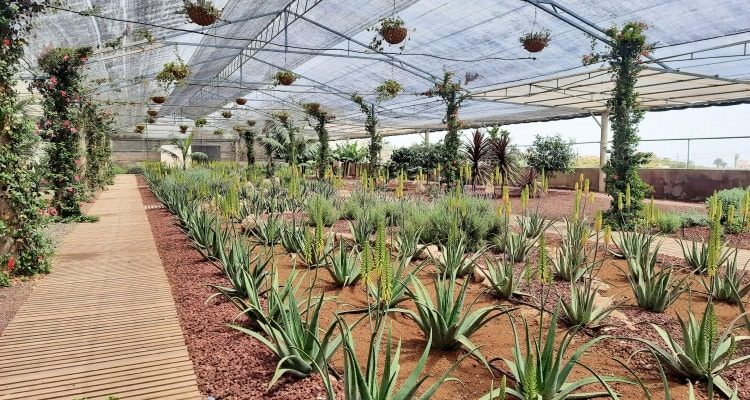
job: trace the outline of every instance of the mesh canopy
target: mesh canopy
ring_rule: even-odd
[[[327,0],[271,1],[218,0],[213,3],[222,10],[222,21],[202,30],[178,12],[184,7],[181,0],[71,0],[60,10],[40,18],[28,59],[31,63],[47,46],[94,46],[100,48],[88,66],[88,79],[98,85],[97,98],[112,104],[123,132],[144,120],[146,108],[159,108],[159,132],[170,135],[180,121],[206,116],[211,125],[232,133],[230,128],[249,119],[262,121],[279,110],[303,120],[302,102],[318,102],[337,117],[330,125],[331,138],[364,137],[364,117],[350,97],[359,92],[368,102],[375,102],[374,88],[389,78],[403,84],[404,92],[394,99],[377,104],[381,130],[386,135],[442,129],[445,108],[441,100],[420,95],[441,79],[444,71],[454,71],[459,78],[474,72],[480,77],[465,87],[471,95],[461,107],[461,117],[467,127],[498,123],[510,123],[574,117],[603,111],[611,85],[609,73],[600,65],[582,66],[581,57],[590,51],[592,40],[582,30],[526,1],[514,0]],[[594,8],[589,0],[558,0],[569,10],[574,10],[579,24],[604,28],[636,20],[649,24],[648,39],[656,45],[653,55],[659,62],[649,62],[638,87],[645,107],[656,109],[750,101],[750,58],[746,44],[750,39],[750,1],[741,0],[617,0],[597,2]],[[398,14],[410,31],[404,50],[386,44],[382,54],[367,48],[375,34],[371,29],[381,18]],[[153,80],[165,63],[181,57],[192,71],[185,85],[169,89],[167,102],[160,106],[149,105],[148,97],[161,91]],[[551,31],[551,45],[533,57],[521,47],[518,39],[523,33],[542,28]],[[275,72],[289,69],[299,76],[292,86],[273,86]],[[93,17],[70,12],[90,10],[92,2],[97,7]],[[121,36],[123,46],[113,49],[105,46]],[[232,109],[232,118],[222,118],[221,110]],[[233,100],[246,97],[247,105],[239,106]],[[153,43],[143,39],[144,28],[153,39]]]

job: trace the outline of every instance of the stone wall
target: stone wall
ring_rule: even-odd
[[[639,174],[645,182],[654,188],[654,198],[690,201],[702,201],[718,190],[750,185],[750,170],[716,169],[642,169]],[[589,179],[591,190],[599,191],[598,178],[599,168],[577,168],[572,174],[559,174],[550,179],[550,186],[556,188],[568,188],[572,189],[580,174]]]

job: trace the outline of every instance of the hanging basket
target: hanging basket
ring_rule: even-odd
[[[296,80],[296,76],[292,72],[288,71],[278,71],[275,77],[277,83],[282,85],[287,86],[291,85]]]
[[[396,27],[390,27],[381,29],[381,34],[384,40],[388,43],[392,45],[400,44],[406,39],[408,32],[407,28],[403,26]]]
[[[230,118],[232,117],[232,112],[230,111],[222,111],[221,115],[225,118],[229,119]]]
[[[247,103],[247,99],[243,98],[238,98],[236,99],[235,100],[236,104],[240,105],[241,106],[245,105]]]
[[[135,132],[138,133],[143,133],[144,129],[145,131],[145,126],[143,125],[136,125],[135,128]]]
[[[156,121],[156,119],[152,117],[149,117],[147,120],[148,123],[151,124],[155,123]]]
[[[187,4],[185,10],[185,11],[192,22],[198,25],[203,26],[208,26],[213,25],[217,21],[219,16],[218,13],[212,6],[210,7],[197,4]]]
[[[550,35],[548,31],[540,31],[536,32],[531,32],[526,34],[519,39],[525,49],[529,52],[533,53],[537,53],[541,51],[549,45],[550,39]]]
[[[147,114],[151,117],[156,117],[158,115],[158,111],[156,110],[147,110]]]
[[[186,133],[189,128],[189,126],[187,125],[180,125],[179,128],[182,134]]]
[[[164,96],[153,96],[152,98],[151,96],[151,101],[156,104],[161,104],[165,103],[166,99],[166,97]]]
[[[252,127],[256,125],[256,121],[254,120],[249,120],[246,122],[248,126]]]

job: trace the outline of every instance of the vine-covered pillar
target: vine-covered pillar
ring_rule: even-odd
[[[48,242],[41,233],[42,221],[42,203],[39,193],[41,178],[31,159],[31,153],[39,138],[33,122],[25,115],[23,103],[19,102],[15,89],[17,73],[24,55],[25,37],[31,29],[33,18],[44,10],[50,2],[39,0],[0,1],[0,286],[8,285],[10,274],[27,275],[48,271],[50,252]]]
[[[603,192],[606,190],[605,185],[606,175],[604,171],[608,157],[607,156],[607,150],[609,138],[609,114],[608,110],[605,110],[600,117],[600,137],[599,160],[599,165],[600,169],[599,172],[598,191]]]
[[[55,191],[52,204],[61,218],[75,218],[81,216],[80,203],[84,194],[82,180],[83,153],[81,149],[82,134],[76,125],[78,109],[82,93],[82,70],[91,52],[90,47],[73,49],[69,48],[60,48],[52,50],[39,58],[39,66],[47,76],[36,79],[34,85],[43,96],[42,104],[44,111],[42,126],[44,130],[44,137],[49,143],[48,150],[50,179]]]
[[[251,129],[248,129],[243,132],[243,138],[245,142],[246,150],[246,156],[247,160],[248,168],[254,167],[256,161],[255,158],[254,143],[255,145],[255,131]]]
[[[606,174],[605,184],[607,193],[612,197],[611,206],[606,215],[609,222],[623,228],[633,228],[642,219],[643,201],[648,187],[639,176],[639,168],[648,160],[649,154],[638,151],[639,138],[638,133],[638,126],[644,114],[638,102],[636,88],[638,77],[643,68],[640,58],[652,49],[646,42],[645,32],[647,27],[644,23],[632,22],[627,24],[620,30],[612,27],[607,33],[611,41],[610,50],[604,57],[608,60],[615,83],[612,98],[607,102],[613,137],[610,158],[603,169]]]

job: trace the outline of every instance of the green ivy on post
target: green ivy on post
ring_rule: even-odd
[[[611,28],[606,32],[611,42],[606,53],[594,53],[584,56],[583,62],[588,65],[602,61],[608,61],[615,83],[612,97],[608,102],[608,106],[613,134],[613,143],[610,152],[610,158],[603,169],[606,174],[606,191],[612,198],[611,207],[605,214],[608,223],[630,230],[639,223],[643,214],[643,200],[648,190],[648,186],[641,179],[639,175],[640,166],[646,163],[650,155],[637,150],[639,141],[638,126],[644,115],[637,98],[636,86],[639,74],[643,68],[640,56],[647,55],[653,48],[647,43],[645,33],[648,25],[638,22],[631,22],[624,25],[621,29]],[[618,207],[618,198],[629,191],[628,202],[624,207]]]

